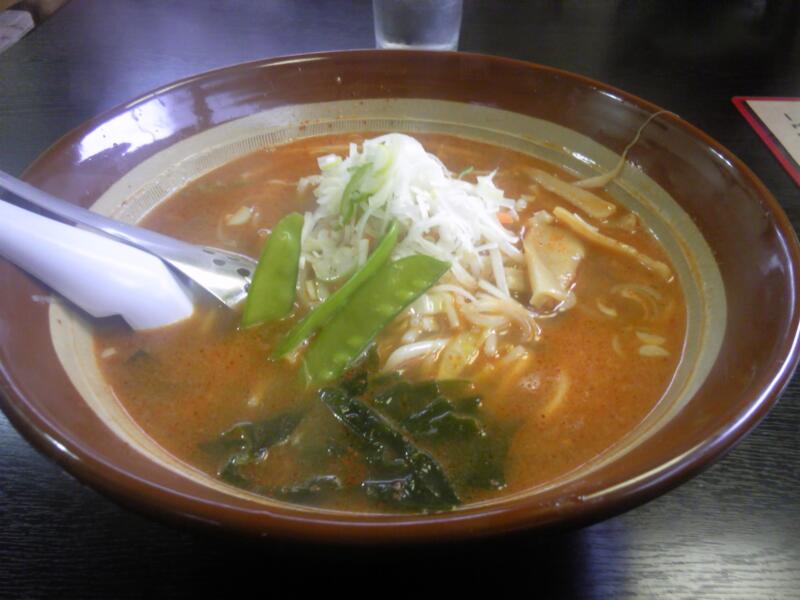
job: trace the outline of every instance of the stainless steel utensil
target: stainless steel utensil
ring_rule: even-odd
[[[154,255],[198,285],[227,306],[233,308],[244,299],[257,263],[248,256],[213,247],[195,245],[161,234],[103,216],[67,202],[10,175],[0,170],[0,187],[52,214],[74,223],[86,226]]]

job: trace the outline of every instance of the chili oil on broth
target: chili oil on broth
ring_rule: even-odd
[[[613,446],[645,418],[666,391],[680,358],[685,329],[685,307],[678,282],[667,282],[630,259],[586,243],[586,257],[580,265],[575,285],[576,305],[571,310],[538,320],[543,335],[528,346],[526,358],[507,362],[479,357],[459,377],[473,380],[482,399],[482,410],[494,420],[510,425],[504,487],[498,491],[474,490],[461,498],[467,502],[483,501],[543,484],[576,469]],[[308,442],[309,438],[333,436],[338,424],[302,385],[297,366],[268,360],[270,351],[294,321],[238,330],[238,315],[212,304],[201,304],[191,320],[155,331],[134,332],[119,323],[98,327],[94,342],[99,366],[121,404],[152,439],[178,458],[216,478],[221,461],[207,450],[207,443],[238,423],[264,420],[303,406],[307,415],[286,443],[271,448],[261,466],[249,467],[248,474],[263,490],[290,485],[313,474],[313,461],[330,449]],[[271,227],[287,212],[311,210],[314,200],[309,190],[297,191],[298,179],[318,172],[317,157],[328,153],[346,154],[348,143],[359,143],[369,135],[341,134],[304,139],[249,154],[193,181],[149,213],[142,223],[147,227],[194,243],[222,246],[257,257]],[[440,134],[414,135],[455,174],[472,167],[466,178],[496,170],[495,184],[511,199],[532,193],[527,169],[534,167],[571,180],[552,165],[514,151]],[[600,230],[662,262],[670,262],[657,241],[639,222],[636,228],[616,217]],[[352,491],[335,494],[324,507],[345,510],[386,512],[387,508],[371,502],[353,487]],[[531,205],[520,213],[518,232],[534,211],[566,205],[556,195],[539,188]],[[343,450],[335,473],[347,487],[365,475],[357,460]],[[409,379],[428,379],[432,371],[423,362],[403,370]],[[391,347],[401,332],[391,326],[377,338],[377,349]],[[643,356],[638,352],[646,344],[640,336],[652,342],[654,335],[665,356]],[[247,223],[230,225],[231,218],[243,206],[252,207]],[[303,440],[304,453],[292,451]],[[444,457],[444,465],[459,457]]]

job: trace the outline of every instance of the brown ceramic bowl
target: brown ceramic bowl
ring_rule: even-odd
[[[98,396],[79,375],[82,351],[68,311],[31,300],[48,290],[6,262],[0,262],[0,383],[5,414],[30,441],[72,473],[127,506],[242,533],[320,540],[373,542],[450,539],[589,522],[626,510],[674,487],[718,459],[759,422],[777,400],[797,363],[798,315],[795,293],[798,271],[798,244],[794,231],[777,202],[745,165],[718,143],[674,115],[665,114],[650,124],[630,156],[637,168],[626,167],[619,192],[623,202],[637,206],[665,242],[690,302],[690,328],[680,374],[668,395],[639,428],[609,452],[576,473],[524,494],[444,514],[385,516],[319,511],[258,499],[192,475],[138,435],[111,398]],[[354,51],[272,59],[227,68],[183,80],[114,109],[67,134],[26,171],[26,180],[82,206],[93,205],[126,219],[137,216],[129,208],[157,201],[189,176],[244,151],[282,139],[336,129],[433,129],[509,145],[561,161],[577,172],[608,169],[646,117],[658,107],[603,84],[557,70],[506,59],[456,53]]]

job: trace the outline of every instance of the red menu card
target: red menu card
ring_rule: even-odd
[[[736,107],[790,175],[798,186],[800,186],[800,98],[782,97],[734,97],[732,101]]]

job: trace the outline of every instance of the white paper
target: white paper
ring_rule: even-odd
[[[748,105],[761,120],[770,132],[786,150],[796,163],[800,164],[800,101],[794,100],[747,100]]]

